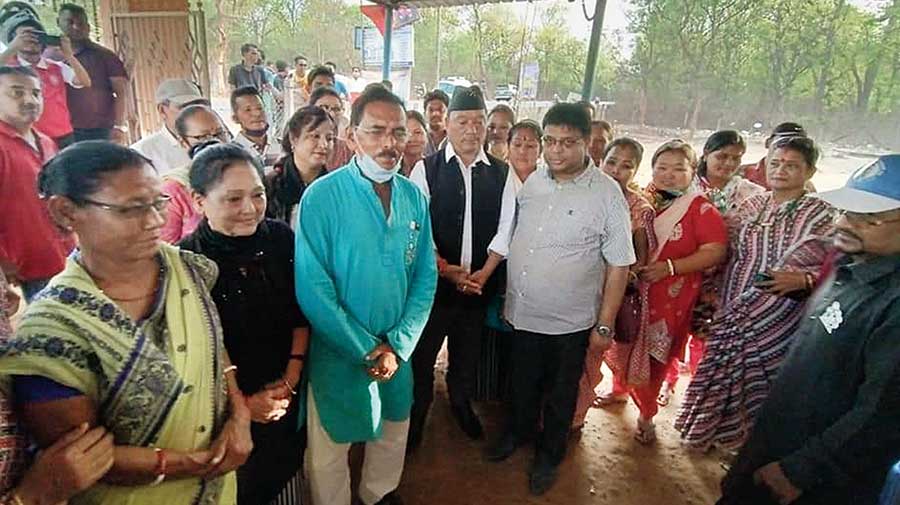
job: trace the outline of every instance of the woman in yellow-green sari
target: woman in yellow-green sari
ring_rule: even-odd
[[[44,447],[83,422],[103,426],[115,436],[115,462],[101,482],[69,501],[73,504],[215,504],[232,505],[235,501],[235,469],[245,461],[251,449],[249,412],[239,391],[224,348],[218,315],[209,293],[217,275],[216,265],[204,257],[163,244],[160,238],[168,197],[161,193],[161,182],[149,161],[135,152],[107,142],[95,141],[72,145],[42,168],[38,186],[57,224],[77,233],[80,247],[26,311],[14,338],[0,346],[0,373],[11,377],[26,430]]]

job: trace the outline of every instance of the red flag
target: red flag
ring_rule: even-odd
[[[379,32],[384,36],[385,30],[385,21],[386,17],[385,8],[383,5],[362,5],[360,8],[363,14],[372,20]]]
[[[393,21],[392,25],[394,30],[398,29],[411,24],[421,19],[416,7],[399,6],[394,8],[393,13]],[[384,36],[386,15],[386,8],[382,5],[362,5],[360,8],[362,13],[373,21],[380,33]]]

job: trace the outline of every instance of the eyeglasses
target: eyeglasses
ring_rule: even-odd
[[[834,222],[838,221],[841,217],[845,217],[850,224],[854,226],[865,226],[876,227],[895,222],[900,222],[900,217],[892,219],[877,219],[874,214],[853,212],[840,209],[832,209],[832,215]]]
[[[584,142],[584,138],[572,137],[568,137],[559,139],[546,135],[542,136],[542,142],[545,148],[552,148],[558,144],[562,145],[565,149],[572,149],[580,143]]]
[[[170,195],[161,195],[151,203],[136,205],[120,205],[112,204],[86,199],[79,199],[80,203],[95,206],[115,214],[125,219],[141,218],[145,216],[152,210],[160,214],[165,212],[171,199]]]
[[[342,114],[343,112],[343,107],[338,105],[330,106],[323,105],[319,105],[319,107],[330,113],[334,116],[338,116]]]
[[[389,132],[386,128],[375,127],[377,128],[366,128],[356,127],[356,131],[369,135],[383,139],[387,136],[391,136],[398,142],[406,142],[409,137],[409,132],[404,128],[398,128]]]
[[[219,130],[213,133],[209,133],[198,135],[184,135],[185,138],[195,141],[197,143],[199,143],[211,140],[219,140],[223,142],[227,142],[231,140],[231,135],[229,131],[223,130]]]
[[[335,136],[332,134],[323,135],[318,133],[306,133],[300,138],[304,141],[317,145],[323,140],[328,144],[333,144],[335,140]]]

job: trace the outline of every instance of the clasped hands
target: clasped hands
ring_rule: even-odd
[[[459,292],[472,296],[481,296],[483,288],[491,274],[483,269],[470,274],[462,266],[454,265],[450,265],[445,268],[441,275],[455,286]]]
[[[386,382],[391,380],[399,367],[398,358],[392,347],[386,343],[382,343],[375,347],[365,358],[372,365],[367,369],[368,375],[378,382]]]
[[[264,388],[253,394],[245,396],[245,401],[250,412],[252,421],[264,424],[280,420],[287,412],[300,379],[301,369],[293,369],[289,367],[282,379],[276,380],[268,384]]]

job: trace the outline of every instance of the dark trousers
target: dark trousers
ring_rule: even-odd
[[[538,464],[557,466],[565,456],[567,439],[576,405],[579,384],[589,341],[590,330],[561,335],[547,335],[517,330],[513,336],[511,364],[510,418],[508,422],[508,435],[512,435],[518,443],[536,438],[536,460]],[[543,429],[535,435],[541,418]]]
[[[81,128],[74,130],[74,142],[78,142],[90,140],[110,140],[111,136],[111,128]]]
[[[475,307],[455,298],[445,301],[436,301],[427,324],[412,356],[412,364],[414,376],[414,399],[411,415],[410,431],[421,433],[428,411],[433,400],[434,368],[437,356],[446,335],[448,340],[449,366],[447,377],[447,385],[451,404],[461,405],[469,402],[473,397],[475,392],[477,369],[481,351],[481,343],[485,318],[485,307]]]

